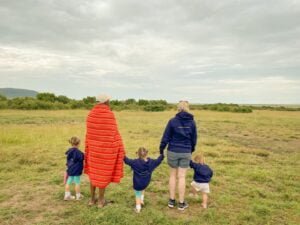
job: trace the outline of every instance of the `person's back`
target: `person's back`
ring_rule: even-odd
[[[132,160],[126,157],[125,158],[125,163],[131,167],[134,173],[133,179],[134,189],[137,190],[143,190],[149,185],[152,175],[152,173],[156,167],[160,164],[163,159],[163,155],[160,155],[157,159],[153,159],[149,158],[145,159],[140,159],[140,158]]]
[[[104,95],[99,95],[97,98],[97,103],[89,113],[86,120],[86,127],[85,150],[86,157],[84,171],[88,176],[90,181],[91,199],[88,205],[95,205],[97,202],[95,193],[96,187],[99,188],[98,207],[101,208],[107,204],[113,202],[104,198],[105,190],[110,183],[119,183],[123,175],[123,168],[124,148],[121,136],[118,129],[115,117],[109,106],[109,102],[110,96]]]
[[[136,200],[136,211],[138,214],[141,210],[141,206],[144,205],[144,193],[151,180],[152,173],[156,167],[158,167],[164,158],[165,157],[161,154],[157,159],[152,159],[148,157],[147,156],[148,152],[149,151],[142,147],[140,148],[139,148],[137,153],[138,157],[137,159],[129,159],[129,158],[125,156],[124,159],[125,164],[129,165],[132,169],[134,173],[133,178],[133,186],[135,194]]]
[[[78,176],[82,175],[83,167],[84,155],[78,148],[74,147],[73,147],[69,149],[68,150],[65,154],[67,155],[67,170],[68,176]]]
[[[194,171],[194,175],[192,183],[191,182],[192,190],[193,194],[196,195],[198,191],[202,193],[202,200],[203,198],[202,206],[203,208],[207,208],[208,195],[206,194],[210,193],[210,191],[209,182],[210,182],[213,175],[213,171],[212,170],[208,165],[204,163],[204,159],[203,155],[197,155],[194,160],[196,162],[190,161],[190,166]]]
[[[164,149],[167,144],[168,144],[168,150],[173,152],[182,153],[189,153],[193,152],[196,144],[197,134],[195,122],[194,123],[193,115],[187,112],[183,111],[178,113],[177,113],[175,117],[170,120],[166,128],[166,130],[162,139],[160,147],[161,150]]]
[[[213,172],[210,167],[206,164],[199,163],[195,163],[191,161],[191,168],[195,169],[194,170],[194,180],[199,183],[209,183],[212,177]]]

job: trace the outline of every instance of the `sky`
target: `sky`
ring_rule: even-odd
[[[24,88],[44,92],[49,92],[78,99],[88,96],[95,96],[101,93],[107,93],[114,99],[164,99],[170,102],[181,100],[188,100],[193,103],[213,103],[217,102],[251,104],[300,104],[300,0],[180,0],[176,1],[164,0],[143,1],[139,0],[46,0],[0,0],[0,87]]]

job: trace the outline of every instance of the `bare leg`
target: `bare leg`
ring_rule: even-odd
[[[142,193],[141,201],[141,205],[144,205],[144,198],[145,190],[143,190]]]
[[[65,187],[65,192],[70,192],[70,185],[66,184]]]
[[[208,197],[207,193],[202,192],[202,204],[201,204],[203,208],[207,208]]]
[[[169,191],[170,199],[174,200],[175,199],[176,185],[176,178],[178,169],[172,168],[170,170],[169,186]]]
[[[141,198],[136,197],[136,205],[141,205]]]
[[[105,191],[105,188],[99,188],[99,203],[98,201],[99,207],[103,207],[105,203],[104,195]]]
[[[195,197],[197,195],[197,191],[196,190],[192,185],[191,190],[192,193]]]
[[[93,183],[90,183],[90,187],[91,197],[91,201],[90,199],[89,205],[94,205],[96,203],[95,194],[96,187],[91,184]]]
[[[187,168],[178,168],[178,182],[179,198],[179,202],[182,203],[184,202],[185,196],[185,192],[186,184],[185,179]]]
[[[78,184],[75,185],[75,190],[76,194],[80,194],[80,185]]]

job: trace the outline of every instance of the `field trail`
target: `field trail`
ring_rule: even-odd
[[[83,176],[82,192],[86,197],[82,202],[63,202],[64,187],[62,183],[62,175],[65,168],[65,152],[68,147],[68,139],[74,135],[79,136],[84,144],[86,110],[52,111],[27,111],[1,110],[0,115],[0,224],[75,224],[175,224],[213,224],[300,224],[300,187],[299,183],[300,179],[300,112],[257,111],[247,114],[214,112],[208,111],[193,111],[197,125],[199,138],[196,152],[204,152],[207,163],[214,169],[209,206],[207,210],[200,209],[200,200],[188,197],[189,184],[192,180],[192,169],[187,174],[187,200],[191,207],[182,213],[175,209],[171,210],[166,207],[168,196],[168,166],[165,160],[153,175],[152,181],[146,192],[146,206],[138,216],[134,212],[134,195],[132,189],[132,171],[125,166],[125,175],[120,185],[112,184],[107,191],[107,197],[116,203],[101,210],[87,206],[89,188],[87,178]],[[149,149],[150,157],[157,157],[160,139],[167,121],[177,112],[173,111],[159,112],[139,112],[124,111],[115,113],[128,156],[133,158],[138,147],[143,146]]]

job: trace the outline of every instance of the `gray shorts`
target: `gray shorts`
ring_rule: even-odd
[[[191,153],[178,153],[170,151],[167,151],[167,157],[168,165],[173,168],[179,168],[177,167],[184,168],[189,168],[191,157]]]

